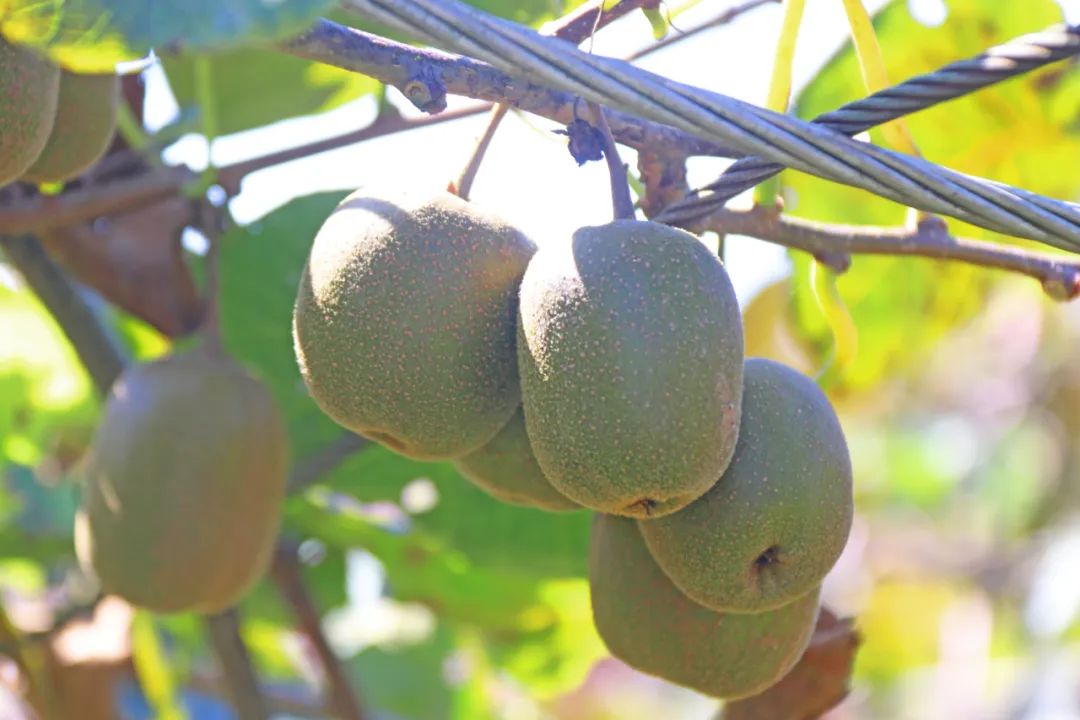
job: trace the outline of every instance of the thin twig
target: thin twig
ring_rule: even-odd
[[[593,0],[560,19],[542,28],[542,32],[579,44],[590,37],[594,31],[633,11],[644,8],[653,9],[660,7],[660,0],[623,0],[605,9],[603,0]]]
[[[209,634],[224,675],[239,720],[265,720],[269,717],[264,699],[260,693],[255,672],[249,654],[240,634],[238,612],[234,609],[230,609],[217,614],[207,616],[206,620]]]
[[[339,466],[352,455],[371,445],[372,441],[347,431],[325,447],[297,463],[294,467],[290,475],[287,487],[289,493],[296,493],[302,491]]]
[[[623,163],[620,156],[603,108],[589,101],[588,105],[603,140],[603,150],[610,177],[613,213],[615,219],[634,219],[635,211],[626,174],[626,168]]]
[[[123,180],[87,186],[76,191],[52,197],[36,195],[9,205],[0,205],[0,235],[38,234],[52,229],[82,223],[101,217],[125,212],[177,194],[185,184],[197,176],[185,167],[156,168]]]
[[[331,707],[335,717],[345,720],[364,720],[366,716],[354,690],[342,668],[322,629],[319,613],[304,583],[295,545],[283,541],[277,546],[270,574],[282,597],[291,608],[301,631],[307,639],[320,661],[329,691]]]
[[[48,255],[39,242],[31,236],[8,237],[0,236],[0,245],[7,257],[52,315],[71,344],[101,397],[107,395],[114,382],[126,365],[125,356],[114,339],[104,328],[98,318],[73,283]]]
[[[724,25],[729,24],[742,15],[759,7],[770,4],[779,4],[783,0],[750,0],[740,5],[729,8],[718,16],[704,23],[685,31],[679,31],[633,53],[626,58],[630,62],[652,54],[693,37],[705,31]]]
[[[468,200],[474,180],[489,146],[499,125],[510,108],[505,104],[497,104],[492,107],[489,121],[477,142],[459,177],[454,184],[454,192],[463,199]]]
[[[219,168],[218,182],[230,196],[239,192],[241,180],[251,173],[285,163],[389,134],[432,126],[480,114],[492,106],[488,103],[476,105],[421,118],[405,118],[395,111],[384,111],[367,127],[337,136],[268,154]]]
[[[912,228],[884,228],[817,223],[783,216],[775,209],[756,207],[749,210],[718,209],[695,225],[694,230],[745,235],[781,245],[799,249],[828,258],[837,254],[868,254],[917,256],[940,260],[949,260],[1019,273],[1037,279],[1050,296],[1059,300],[1068,300],[1080,296],[1080,262],[1071,260],[1068,256],[1037,252],[989,242],[954,237],[949,234],[943,221],[933,216],[925,218]]]
[[[628,13],[640,8],[658,6],[660,0],[624,0],[605,10],[605,0],[593,0],[564,17],[545,26],[540,32],[579,44],[585,39],[593,37],[598,30]],[[457,195],[463,199],[468,200],[473,182],[494,135],[510,107],[508,104],[500,102],[494,106],[487,124],[459,177],[453,187]]]

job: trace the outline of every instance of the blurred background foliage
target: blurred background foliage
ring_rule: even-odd
[[[842,417],[856,468],[857,521],[847,551],[825,584],[825,601],[842,615],[855,615],[863,637],[852,694],[833,718],[1080,718],[1080,385],[1080,305],[1055,305],[1029,279],[929,260],[861,257],[839,278],[792,252],[779,278],[745,303],[748,354],[769,356],[821,377]],[[409,719],[710,717],[716,704],[637,673],[607,657],[591,623],[585,574],[588,513],[548,514],[498,503],[462,479],[448,463],[419,463],[371,447],[353,455],[288,500],[283,533],[299,547],[303,575],[332,643],[363,701],[381,717]],[[90,380],[53,319],[12,269],[0,263],[0,705],[0,717],[16,717],[20,677],[6,671],[3,654],[32,669],[30,697],[61,687],[71,702],[58,717],[108,718],[115,691],[123,717],[230,717],[203,627],[194,616],[153,617],[109,600],[66,620],[95,601],[95,590],[75,565],[71,541],[79,461],[101,409]],[[136,57],[151,45],[163,49],[163,67],[185,123],[198,122],[198,100],[211,100],[217,134],[236,133],[292,117],[321,113],[382,90],[375,81],[249,45],[223,44],[210,23],[187,31],[182,47],[137,22],[137,3],[114,3],[131,24],[91,41],[76,31],[113,4],[104,0],[71,2],[70,27],[46,36],[22,0],[4,0],[0,9],[24,9],[0,23],[5,35],[49,48],[55,56],[86,67]],[[295,289],[310,240],[342,193],[321,193],[294,199],[258,220],[230,230],[221,241],[221,322],[227,349],[268,381],[288,420],[295,462],[332,447],[343,433],[308,399],[295,365],[289,328]],[[928,160],[1060,198],[1080,198],[1080,75],[1074,66],[1052,68],[907,118],[912,136]],[[1052,1],[948,0],[946,20],[932,28],[913,18],[907,1],[893,0],[874,16],[876,29],[893,82],[1061,20],[1061,8]],[[243,602],[243,632],[269,693],[284,716],[317,716],[321,677],[288,609],[268,579]],[[824,221],[891,226],[906,221],[906,209],[859,191],[787,171],[781,180],[788,213]],[[806,119],[865,94],[855,55],[847,44],[802,89],[792,110]],[[261,2],[208,3],[206,12],[232,12],[251,41],[279,37],[324,10],[326,3],[304,2],[276,16]],[[152,358],[171,349],[166,337],[85,290],[101,321],[134,359]],[[565,13],[578,2],[486,0],[475,4],[535,26]],[[208,88],[195,86],[199,62],[214,80]],[[959,236],[987,237],[980,229],[952,224]],[[836,335],[838,316],[855,330],[849,338]]]

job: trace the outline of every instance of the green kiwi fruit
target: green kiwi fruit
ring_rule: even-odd
[[[641,523],[641,532],[655,560],[676,585],[691,598],[715,610],[733,612],[759,612],[782,606],[818,586],[837,560],[846,543],[853,519],[852,468],[842,428],[827,398],[813,380],[777,362],[758,358],[746,360],[741,429],[733,460],[719,481],[702,497],[674,515]]]
[[[711,696],[731,699],[754,695],[780,680],[797,662],[809,642],[818,614],[818,590],[812,591],[782,608],[756,614],[717,613],[690,600],[674,586],[649,554],[635,520],[609,515],[597,515],[592,526],[589,556],[589,573],[594,623],[611,654],[641,671]]]
[[[274,401],[266,387],[230,360],[199,349],[131,368],[115,382],[85,464],[85,485],[82,506],[76,518],[76,546],[82,564],[98,578],[104,591],[156,612],[197,611],[211,614],[236,603],[266,570],[276,539],[287,476],[287,433]]]
[[[58,100],[55,119],[48,141],[36,160],[22,176],[21,180],[38,183],[67,181],[83,173],[92,166],[104,155],[114,135],[120,91],[119,77],[109,74],[81,74],[61,71]]]
[[[741,320],[735,294],[721,261],[690,233],[656,223],[621,220],[600,226],[580,228],[569,243],[544,245],[530,263],[522,283],[519,316],[518,355],[527,432],[541,469],[558,491],[587,508],[632,517],[659,517],[675,511],[703,495],[726,468],[736,443],[742,389],[743,347]]]
[[[536,247],[520,231],[504,221],[447,192],[359,191],[346,198],[323,224],[316,237],[299,288],[294,315],[294,344],[301,373],[314,400],[333,420],[406,456],[427,459],[451,458],[467,454],[489,441],[506,423],[521,402],[515,355],[515,316],[519,281]]]
[[[45,147],[53,126],[58,101],[60,69],[24,47],[11,44],[0,37],[0,187],[19,178],[35,161]]]
[[[455,464],[462,475],[493,496],[508,503],[553,511],[576,510],[582,507],[554,489],[544,476],[536,460],[528,441],[523,413],[520,407],[500,432],[485,445],[469,454],[455,460]]]

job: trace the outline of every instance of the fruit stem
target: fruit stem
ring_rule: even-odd
[[[593,115],[596,127],[600,130],[603,141],[604,156],[608,166],[611,186],[613,213],[615,219],[634,219],[635,211],[626,174],[627,170],[621,159],[613,136],[602,107],[595,103],[589,101],[588,105]]]
[[[489,121],[482,135],[478,139],[474,149],[460,175],[450,190],[464,200],[468,200],[474,180],[497,129],[510,107],[507,103],[501,103],[493,106],[489,116]]]

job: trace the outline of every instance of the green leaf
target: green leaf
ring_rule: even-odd
[[[287,420],[293,457],[302,458],[325,446],[341,434],[341,429],[321,412],[309,396],[299,374],[294,355],[291,333],[292,311],[300,276],[312,240],[321,224],[345,194],[326,193],[297,199],[249,226],[234,229],[222,237],[220,253],[220,319],[223,342],[231,354],[254,370],[267,382]]]
[[[317,489],[289,502],[286,512],[286,521],[289,527],[337,548],[363,548],[382,562],[385,566],[392,596],[403,601],[416,601],[430,606],[442,618],[494,628],[513,630],[552,622],[555,618],[544,609],[537,596],[539,581],[524,568],[517,571],[496,571],[472,564],[466,556],[448,547],[437,538],[420,533],[414,528],[405,533],[385,527],[376,509],[364,507],[343,497]]]
[[[211,91],[216,113],[217,134],[223,135],[242,131],[298,116],[326,111],[377,90],[381,83],[366,76],[272,51],[255,48],[244,48],[206,56],[198,56],[190,53],[163,57],[163,64],[176,99],[182,108],[196,107],[195,64],[197,57],[202,57],[210,65]]]
[[[6,340],[0,345],[0,466],[5,460],[32,467],[51,452],[60,454],[65,461],[73,461],[87,441],[97,416],[97,404],[89,377],[60,329],[49,313],[28,289],[13,290],[0,284],[0,323]]]
[[[450,720],[456,689],[447,683],[445,674],[448,662],[455,651],[454,636],[446,628],[440,627],[427,639],[420,643],[394,647],[369,647],[348,662],[347,670],[363,693],[366,701],[372,706],[401,718],[420,720]]]
[[[183,720],[186,714],[179,700],[178,681],[173,672],[159,637],[153,615],[141,610],[136,612],[132,625],[132,652],[135,668],[141,686],[156,717],[162,720]]]
[[[1080,113],[1080,78],[1052,67],[907,117],[908,128],[927,160],[1060,198],[1074,198],[1080,190],[1080,166],[1053,159],[1080,156],[1080,137],[1072,127]],[[836,281],[841,297],[851,313],[859,339],[859,351],[840,379],[848,389],[868,388],[882,379],[918,371],[920,359],[948,332],[967,320],[981,308],[986,291],[1005,276],[997,272],[956,263],[898,257],[855,256],[851,269]],[[1003,4],[994,0],[950,0],[948,19],[938,27],[925,27],[912,17],[904,0],[893,0],[875,18],[874,24],[891,80],[895,82],[977,54],[994,45],[1061,21],[1061,9],[1051,0]],[[862,191],[790,171],[783,174],[783,192],[788,213],[827,222],[897,227],[906,221],[906,208]],[[829,62],[800,95],[795,106],[799,117],[810,118],[865,95],[855,52],[849,43]],[[810,261],[803,253],[792,253],[796,266],[793,285],[795,314],[805,338],[818,349],[819,367],[830,346],[827,329],[816,305],[804,268]],[[949,228],[959,236],[1017,242],[953,220]]]
[[[968,173],[983,176],[1056,197],[1073,199],[1080,190],[1080,173],[1074,164],[1055,162],[1051,159],[1080,154],[1080,138],[1072,126],[1080,111],[1080,81],[1074,74],[1062,74],[1060,65],[1044,69],[909,116],[906,122],[926,159]],[[911,16],[906,0],[893,0],[875,17],[874,24],[890,78],[896,82],[978,54],[992,46],[1062,21],[1060,7],[1052,0],[1033,0],[1023,3],[1002,3],[995,0],[950,0],[948,19],[938,27],[928,28]],[[904,208],[861,191],[795,173],[786,173],[786,186],[795,193],[794,212],[817,219],[869,224],[902,221]],[[795,107],[799,116],[808,119],[866,95],[855,54],[849,42],[800,94]],[[956,223],[953,228],[966,235],[985,235],[983,231]]]
[[[139,0],[0,0],[0,33],[9,39],[45,50],[54,61],[73,69],[84,71],[109,71],[116,62],[142,58],[153,48],[160,50],[203,50],[229,48],[258,41],[279,39],[300,31],[333,3],[328,0],[157,0],[150,2]]]
[[[476,563],[493,568],[512,570],[524,568],[537,577],[585,577],[590,514],[586,512],[553,513],[510,505],[494,499],[461,476],[450,463],[424,463],[399,456],[381,447],[373,447],[351,458],[325,480],[326,485],[366,501],[400,502],[405,488],[416,480],[429,480],[438,493],[438,502],[431,510],[411,516],[415,528],[441,539]]]

